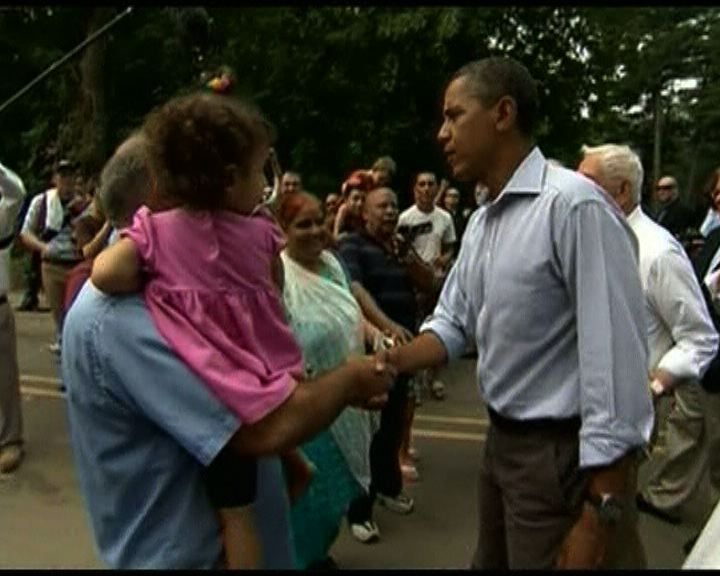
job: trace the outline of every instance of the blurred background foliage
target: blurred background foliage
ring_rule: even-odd
[[[422,169],[434,169],[441,178],[447,174],[435,137],[440,123],[443,90],[450,75],[465,62],[490,55],[511,55],[524,63],[538,82],[543,116],[537,140],[546,155],[574,167],[582,143],[629,142],[641,155],[648,175],[647,188],[660,172],[677,175],[685,200],[701,209],[705,201],[698,192],[711,169],[720,163],[720,143],[711,136],[720,126],[720,10],[713,7],[350,7],[147,7],[138,7],[111,30],[0,113],[0,148],[3,163],[17,170],[33,193],[47,186],[53,160],[62,155],[78,159],[87,175],[96,173],[116,144],[141,123],[148,110],[177,94],[202,87],[204,79],[222,66],[230,66],[237,79],[236,92],[255,101],[278,129],[277,148],[282,167],[302,172],[307,189],[321,196],[338,189],[343,178],[356,167],[367,167],[380,155],[389,154],[399,163],[396,184],[403,205],[409,204],[411,175]],[[116,7],[33,6],[0,8],[0,61],[4,75],[0,100],[7,99],[64,54],[123,10]]]

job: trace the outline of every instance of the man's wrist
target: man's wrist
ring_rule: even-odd
[[[589,491],[585,494],[584,503],[585,507],[593,512],[600,524],[606,527],[614,527],[621,519],[623,512],[623,506],[619,496],[611,492],[599,493]]]
[[[583,503],[581,515],[578,522],[585,528],[593,532],[601,537],[607,538],[612,525],[602,520],[599,512],[595,506],[586,500]]]

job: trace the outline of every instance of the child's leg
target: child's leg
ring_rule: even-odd
[[[262,551],[260,541],[255,530],[255,526],[253,504],[241,507],[225,508],[219,509],[222,529],[223,545],[227,569],[256,569],[261,568]]]
[[[204,478],[208,495],[211,503],[219,512],[226,567],[230,569],[260,568],[261,554],[261,545],[254,528],[254,514],[252,504],[255,500],[257,479],[257,459],[248,457],[239,457],[226,446],[204,471]]]
[[[282,455],[281,458],[287,489],[289,499],[291,504],[297,500],[310,483],[314,470],[313,466],[302,453],[298,448],[297,448]]]

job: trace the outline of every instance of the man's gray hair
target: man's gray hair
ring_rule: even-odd
[[[643,176],[643,168],[639,157],[629,146],[609,143],[594,147],[583,145],[582,150],[584,157],[592,156],[600,159],[602,175],[606,180],[617,182],[623,180],[628,181],[631,187],[631,195],[635,205],[640,204],[641,199]]]
[[[122,227],[130,224],[134,212],[147,201],[151,186],[151,176],[147,156],[147,143],[144,136],[140,133],[135,133],[122,143],[105,165],[101,173],[97,195],[102,208],[111,224],[115,227]]]

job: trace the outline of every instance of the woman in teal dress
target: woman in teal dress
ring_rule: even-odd
[[[301,193],[284,198],[278,210],[278,220],[286,233],[287,245],[281,256],[284,272],[283,298],[288,321],[302,352],[307,378],[314,378],[340,365],[351,355],[365,353],[365,342],[377,339],[380,332],[366,322],[350,290],[347,278],[338,260],[325,248],[327,239],[320,204],[312,195]],[[370,442],[379,425],[379,413],[349,407],[344,410],[331,426],[300,447],[313,468],[313,476],[307,488],[291,508],[291,520],[294,544],[298,568],[317,567],[329,561],[328,553],[337,536],[351,501],[368,489],[370,481]]]

